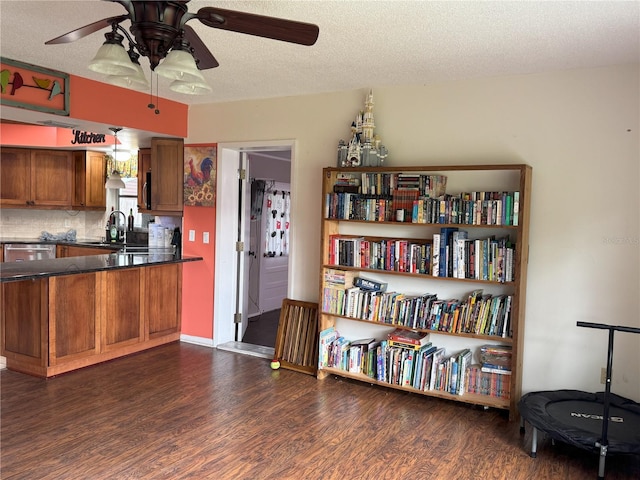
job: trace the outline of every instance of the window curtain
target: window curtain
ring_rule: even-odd
[[[270,190],[265,193],[265,209],[263,213],[266,217],[265,240],[264,256],[271,257],[289,255],[289,238],[290,216],[290,192],[274,190]]]

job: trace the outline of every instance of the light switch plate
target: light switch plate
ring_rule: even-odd
[[[195,240],[195,230],[189,230],[188,238],[190,242],[194,242]]]
[[[203,232],[203,242],[204,244],[208,244],[209,242],[209,232]]]

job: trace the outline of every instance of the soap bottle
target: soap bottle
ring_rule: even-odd
[[[118,231],[117,226],[113,223],[110,228],[110,240],[113,244],[114,243],[118,241]]]

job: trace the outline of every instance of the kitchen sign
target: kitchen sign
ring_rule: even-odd
[[[105,134],[97,134],[89,132],[77,130],[72,130],[74,138],[70,143],[74,145],[77,144],[89,144],[106,143]]]

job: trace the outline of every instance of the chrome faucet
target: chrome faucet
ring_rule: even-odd
[[[118,227],[119,217],[114,221],[114,225],[116,229],[117,233],[117,237],[119,241],[122,241],[126,246],[126,230],[127,218],[123,211],[112,211],[109,216],[109,224],[113,216],[118,214],[122,215],[123,219],[122,236]]]

